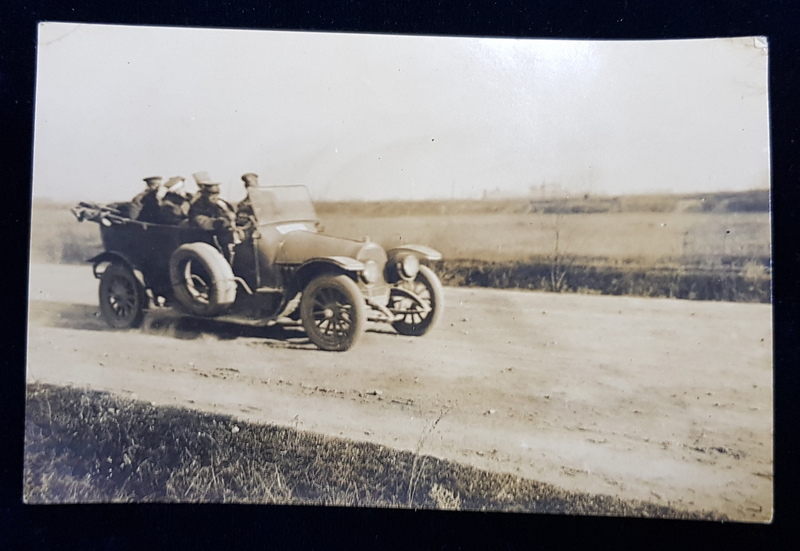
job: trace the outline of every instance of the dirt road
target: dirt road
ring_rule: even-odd
[[[446,288],[447,309],[437,329],[423,338],[397,337],[388,326],[372,325],[357,347],[346,353],[318,352],[297,328],[251,328],[180,318],[169,312],[148,315],[144,329],[111,331],[100,318],[91,268],[40,264],[31,266],[28,380],[101,389],[159,404],[178,405],[405,449],[555,484],[563,488],[640,499],[688,510],[712,510],[729,515],[732,520],[763,522],[772,517],[772,325],[770,305],[722,303],[472,289]]]

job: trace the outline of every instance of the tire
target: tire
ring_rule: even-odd
[[[365,331],[366,315],[365,299],[355,282],[346,275],[323,275],[312,280],[303,291],[300,303],[300,315],[303,326],[311,342],[321,349],[328,351],[346,351],[357,343]]]
[[[143,286],[127,266],[116,263],[111,263],[100,276],[99,295],[100,310],[107,323],[114,328],[123,329],[139,327],[143,320],[144,315],[145,295]]]
[[[396,284],[395,288],[405,289],[417,295],[431,309],[426,313],[421,311],[415,301],[400,294],[392,293],[389,306],[390,310],[401,310],[405,312],[402,318],[391,323],[395,330],[402,335],[411,336],[422,336],[433,328],[441,316],[444,304],[444,296],[442,284],[434,272],[429,267],[422,265],[414,281],[402,280]]]
[[[172,289],[176,300],[187,313],[200,316],[214,316],[225,312],[233,303],[236,297],[237,286],[231,266],[219,251],[210,244],[199,242],[181,245],[171,256],[169,266]]]

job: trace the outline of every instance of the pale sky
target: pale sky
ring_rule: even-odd
[[[39,28],[33,196],[65,200],[107,201],[128,199],[144,187],[142,177],[184,175],[204,170],[222,184],[223,194],[235,201],[243,195],[240,174],[256,171],[264,184],[307,184],[315,200],[379,199],[480,198],[485,190],[522,195],[543,184],[579,193],[602,194],[744,190],[769,187],[769,124],[766,40],[754,37],[672,41],[584,41],[401,36],[42,23]]]

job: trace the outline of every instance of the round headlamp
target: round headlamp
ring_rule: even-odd
[[[365,283],[372,284],[379,280],[380,271],[379,267],[376,261],[372,260],[369,260],[364,263],[364,269],[361,275]]]
[[[399,264],[401,276],[406,279],[413,280],[417,275],[420,266],[419,259],[414,255],[410,254],[403,257]]]

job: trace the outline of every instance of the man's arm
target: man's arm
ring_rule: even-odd
[[[142,200],[146,193],[147,192],[141,192],[134,197],[130,203],[128,211],[128,217],[133,220],[136,220],[139,216],[142,210],[143,206]]]
[[[190,211],[190,217],[192,224],[203,229],[216,231],[223,230],[232,230],[233,224],[229,217],[221,213],[219,209],[210,206],[194,203]]]
[[[237,205],[236,212],[236,225],[246,230],[250,229],[256,226],[252,205],[246,198]]]

